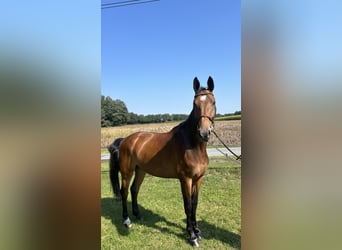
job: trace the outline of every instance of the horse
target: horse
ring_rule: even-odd
[[[122,203],[122,211],[123,223],[127,228],[131,228],[131,221],[128,215],[127,206],[128,188],[134,172],[135,174],[134,179],[130,188],[132,200],[132,210],[133,214],[137,219],[141,219],[141,215],[139,209],[137,199],[140,187],[145,177],[145,173],[162,178],[172,178],[179,179],[184,203],[184,210],[186,217],[186,229],[189,235],[189,243],[198,248],[202,234],[198,226],[196,218],[196,214],[199,192],[209,161],[206,149],[207,143],[214,128],[214,120],[216,113],[216,107],[214,93],[213,95],[214,83],[213,78],[209,76],[206,88],[200,86],[200,82],[196,76],[193,81],[193,88],[195,93],[193,103],[193,108],[190,114],[186,120],[166,133],[146,132],[137,132],[128,136],[120,141],[119,145],[119,157],[116,168],[120,169],[121,177],[121,187],[120,192]],[[113,189],[118,186],[118,172],[113,169],[111,181]]]

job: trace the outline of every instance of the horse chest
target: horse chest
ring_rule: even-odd
[[[186,175],[190,177],[201,176],[206,172],[208,165],[208,159],[207,154],[203,154],[199,152],[195,151],[187,151],[185,154],[184,159],[184,163],[185,167],[183,169]]]

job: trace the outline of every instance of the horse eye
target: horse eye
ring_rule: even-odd
[[[216,102],[214,100],[213,105],[216,105]]]

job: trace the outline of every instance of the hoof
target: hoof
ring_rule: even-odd
[[[195,247],[199,247],[199,243],[197,238],[196,238],[192,240],[190,238],[190,241],[191,245]]]
[[[132,225],[131,221],[128,217],[123,223],[126,228],[131,228],[132,226]]]
[[[202,239],[202,234],[200,230],[196,228],[194,231],[195,235],[196,235],[197,239],[200,239],[198,240]]]

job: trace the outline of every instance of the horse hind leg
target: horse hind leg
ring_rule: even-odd
[[[122,199],[122,209],[123,223],[126,227],[130,228],[131,226],[131,222],[128,215],[127,203],[128,191],[129,186],[131,178],[133,174],[133,171],[129,171],[131,170],[127,171],[122,171],[121,176],[122,178],[121,189],[120,191]]]
[[[127,228],[131,227],[131,222],[128,215],[127,203],[128,191],[128,184],[125,184],[128,182],[129,184],[129,180],[128,180],[123,177],[122,180],[122,186],[120,191],[122,199],[122,209],[123,223]]]
[[[142,219],[139,209],[138,205],[137,198],[140,188],[145,176],[145,172],[137,166],[135,170],[135,177],[132,185],[130,189],[132,198],[132,208],[133,214],[138,220]]]

